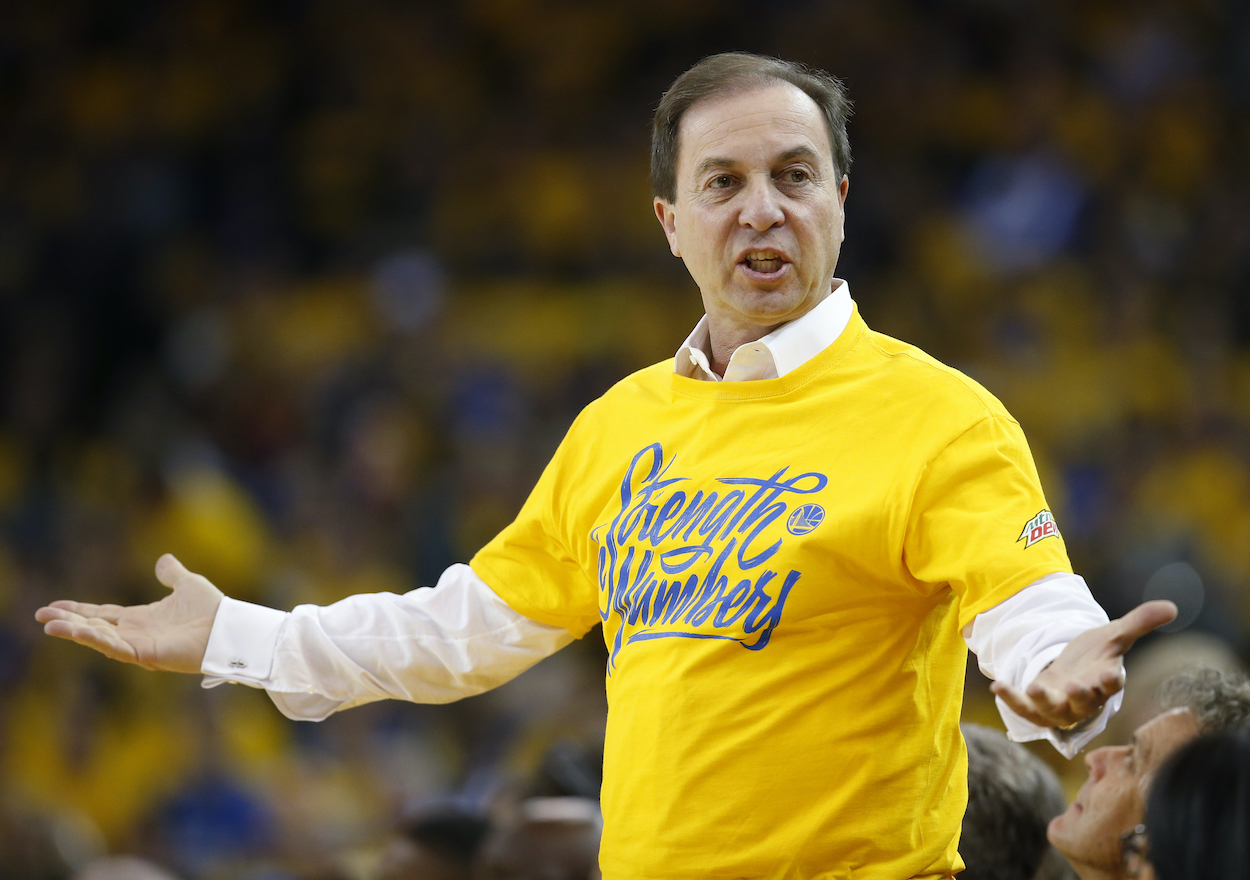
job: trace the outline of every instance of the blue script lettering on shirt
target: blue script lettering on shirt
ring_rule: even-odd
[[[657,442],[641,449],[633,458],[620,484],[620,510],[608,524],[593,531],[599,548],[599,611],[603,622],[615,614],[620,621],[611,651],[610,668],[625,644],[661,638],[716,639],[734,641],[751,650],[763,650],[781,619],[787,598],[802,574],[794,569],[784,575],[764,566],[783,546],[782,536],[768,543],[768,537],[786,530],[768,528],[784,516],[793,498],[821,491],[829,482],[824,474],[812,472],[786,477],[788,465],[767,478],[741,477],[717,478],[717,490],[676,488],[690,478],[668,475],[676,456],[666,459],[662,446]]]

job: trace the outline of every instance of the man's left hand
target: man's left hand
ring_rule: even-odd
[[[1069,727],[1099,712],[1107,700],[1123,688],[1124,676],[1122,658],[1138,638],[1175,619],[1179,610],[1171,601],[1157,600],[1141,604],[1123,617],[1079,635],[1022,692],[1000,682],[992,682],[990,690],[1018,715],[1043,727]]]

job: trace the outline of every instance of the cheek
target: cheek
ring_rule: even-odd
[[[709,218],[697,223],[688,224],[682,231],[679,244],[684,253],[704,262],[721,261],[729,247],[729,240],[724,229]]]

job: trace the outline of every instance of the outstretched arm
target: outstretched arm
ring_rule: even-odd
[[[327,606],[301,605],[287,613],[224,598],[204,661],[205,688],[229,681],[265,689],[282,713],[295,720],[320,720],[332,713],[380,699],[397,699],[422,703],[445,703],[486,691],[509,680],[574,640],[569,630],[536,622],[513,610],[468,565],[456,564],[445,570],[436,587],[417,589],[404,594],[380,593],[353,595]]]
[[[574,640],[568,629],[536,622],[512,610],[468,565],[452,565],[433,589],[354,595],[326,607],[301,605],[289,613],[228,599],[205,578],[187,571],[173,556],[165,555],[157,562],[157,577],[173,591],[158,603],[130,607],[59,601],[36,612],[47,633],[92,647],[112,658],[153,669],[205,674],[204,687],[233,682],[265,689],[283,714],[298,720],[320,720],[337,711],[381,699],[394,698],[426,703],[447,702],[482,692],[505,682]]]
[[[205,578],[190,572],[172,555],[166,553],[156,562],[156,578],[172,592],[157,602],[139,606],[99,605],[68,600],[60,600],[38,610],[35,615],[47,634],[83,644],[119,661],[136,664],[149,669],[199,674],[217,610],[224,594]]]

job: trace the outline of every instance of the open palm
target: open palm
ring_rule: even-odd
[[[170,594],[156,602],[139,606],[99,605],[61,599],[37,610],[35,618],[44,624],[45,633],[91,647],[113,659],[136,664],[149,669],[193,673],[200,671],[216,612],[223,593],[205,578],[190,572],[172,555],[166,554],[156,562],[156,576],[160,582],[171,589]]]
[[[1137,639],[1174,619],[1177,614],[1177,607],[1170,601],[1158,600],[1141,604],[1124,616],[1103,626],[1085,631],[1071,641],[1057,658],[1044,669],[1022,692],[1001,682],[994,682],[990,689],[1018,715],[1044,727],[1064,727],[1073,725],[1098,712],[1106,701],[1123,687],[1124,677],[1122,659]]]

